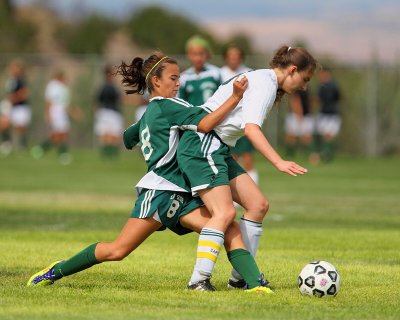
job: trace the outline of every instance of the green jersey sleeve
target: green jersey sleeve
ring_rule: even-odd
[[[132,125],[125,130],[123,134],[123,140],[124,144],[127,149],[132,149],[135,145],[139,143],[140,139],[140,134],[139,136],[140,128],[140,122],[141,120],[138,121],[138,122]]]
[[[169,122],[171,127],[176,126],[183,130],[190,130],[197,131],[197,126],[200,122],[208,113],[207,111],[200,107],[196,107],[179,98],[168,98],[160,101],[160,108],[164,116]]]

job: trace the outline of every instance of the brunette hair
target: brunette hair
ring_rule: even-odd
[[[162,72],[165,68],[165,64],[177,64],[176,60],[167,56],[161,52],[154,52],[151,56],[146,59],[139,57],[135,57],[129,65],[124,62],[122,62],[120,66],[118,66],[116,73],[122,75],[122,84],[126,87],[131,88],[124,91],[128,94],[135,94],[133,93],[143,94],[147,90],[151,93],[153,89],[151,78],[153,76],[161,77]]]
[[[278,49],[270,62],[270,68],[276,68],[283,69],[291,65],[296,66],[299,72],[303,71],[310,70],[314,71],[317,66],[317,61],[305,48],[299,47],[291,47],[284,45]],[[282,89],[278,89],[277,93],[276,102],[279,102],[285,93]]]
[[[229,51],[229,50],[234,49],[238,50],[242,61],[243,60],[245,59],[245,53],[244,49],[240,46],[234,43],[232,43],[230,44],[224,48],[223,52],[223,56],[225,60]]]

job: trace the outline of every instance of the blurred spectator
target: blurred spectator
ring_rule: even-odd
[[[12,106],[8,99],[3,99],[0,103],[0,155],[5,156],[6,156],[11,153],[12,149],[11,134],[11,128],[10,115]]]
[[[339,104],[341,97],[339,89],[329,69],[326,68],[319,71],[318,101],[319,107],[319,112],[316,121],[316,134],[318,135],[320,143],[319,152],[314,157],[317,162],[320,158],[324,161],[329,161],[333,160],[335,151],[335,140],[340,130],[341,124],[340,109]]]
[[[223,54],[225,65],[221,69],[221,77],[222,83],[232,78],[237,75],[252,70],[243,64],[245,55],[243,49],[238,46],[234,45],[230,45],[225,49]],[[244,168],[256,184],[258,184],[259,176],[254,164],[254,157],[253,155],[255,150],[253,146],[247,137],[243,136],[237,141],[236,145],[232,148],[232,152],[234,159],[242,162]]]
[[[193,105],[198,106],[203,104],[217,89],[221,83],[220,69],[217,67],[206,62],[211,58],[211,47],[207,40],[199,36],[195,35],[188,40],[186,44],[186,53],[191,65],[191,67],[181,73],[180,86],[178,96]]]
[[[71,154],[69,153],[68,142],[70,127],[69,115],[78,120],[81,119],[83,115],[81,111],[78,107],[70,105],[70,90],[66,83],[66,77],[64,72],[58,69],[54,74],[52,79],[48,83],[45,90],[45,99],[46,103],[45,114],[45,120],[50,129],[50,136],[40,145],[34,146],[31,151],[32,156],[37,159],[41,158],[46,152],[54,146],[58,148],[59,158],[61,164],[69,164],[72,160]]]
[[[314,122],[311,107],[311,102],[308,88],[307,90],[300,90],[290,96],[289,100],[290,108],[289,112],[286,114],[285,127],[286,136],[285,137],[286,153],[288,157],[293,157],[295,154],[298,147],[303,149],[309,157],[313,154],[313,140]]]
[[[13,60],[10,64],[8,68],[9,77],[6,82],[7,99],[10,106],[11,104],[11,109],[8,108],[5,100],[2,105],[3,123],[3,134],[5,134],[5,138],[9,143],[13,140],[16,148],[21,147],[26,148],[28,145],[27,137],[29,125],[31,121],[31,108],[28,101],[29,93],[24,73],[24,66],[22,62],[18,60]],[[14,137],[11,140],[10,132],[6,133],[9,130],[5,119],[9,116],[9,120],[8,127],[12,127],[12,133]],[[12,147],[11,143],[9,150],[10,152]],[[7,109],[9,110],[9,115],[8,113]]]
[[[118,88],[113,81],[113,77],[112,67],[106,66],[104,69],[104,82],[99,89],[97,95],[97,100],[95,116],[95,134],[99,137],[100,143],[101,156],[106,159],[112,159],[118,156],[121,140],[123,128],[123,118],[121,112],[121,94]]]

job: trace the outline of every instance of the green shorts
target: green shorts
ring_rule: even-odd
[[[193,210],[204,205],[199,197],[192,197],[190,193],[171,191],[142,189],[133,209],[130,217],[143,219],[152,217],[156,220],[160,222],[166,227],[178,235],[183,235],[192,232],[192,231],[180,225],[179,219]]]
[[[231,149],[232,154],[235,154],[240,155],[246,153],[253,153],[255,150],[254,146],[252,144],[249,139],[245,136],[242,136],[237,142],[234,148],[233,146]]]
[[[229,185],[229,181],[238,176],[246,172],[232,157],[229,146],[222,142],[218,136],[213,132],[206,134],[190,131],[185,131],[181,136],[177,151],[177,158],[179,166],[185,178],[191,187],[192,193],[195,195],[197,191],[202,189],[211,188],[222,185]]]

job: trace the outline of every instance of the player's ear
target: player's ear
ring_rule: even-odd
[[[298,70],[297,66],[293,65],[292,65],[290,66],[289,67],[289,74],[294,74],[297,70],[298,72]]]
[[[156,76],[153,76],[151,80],[153,84],[153,86],[157,87],[158,89],[160,86],[160,78]]]

